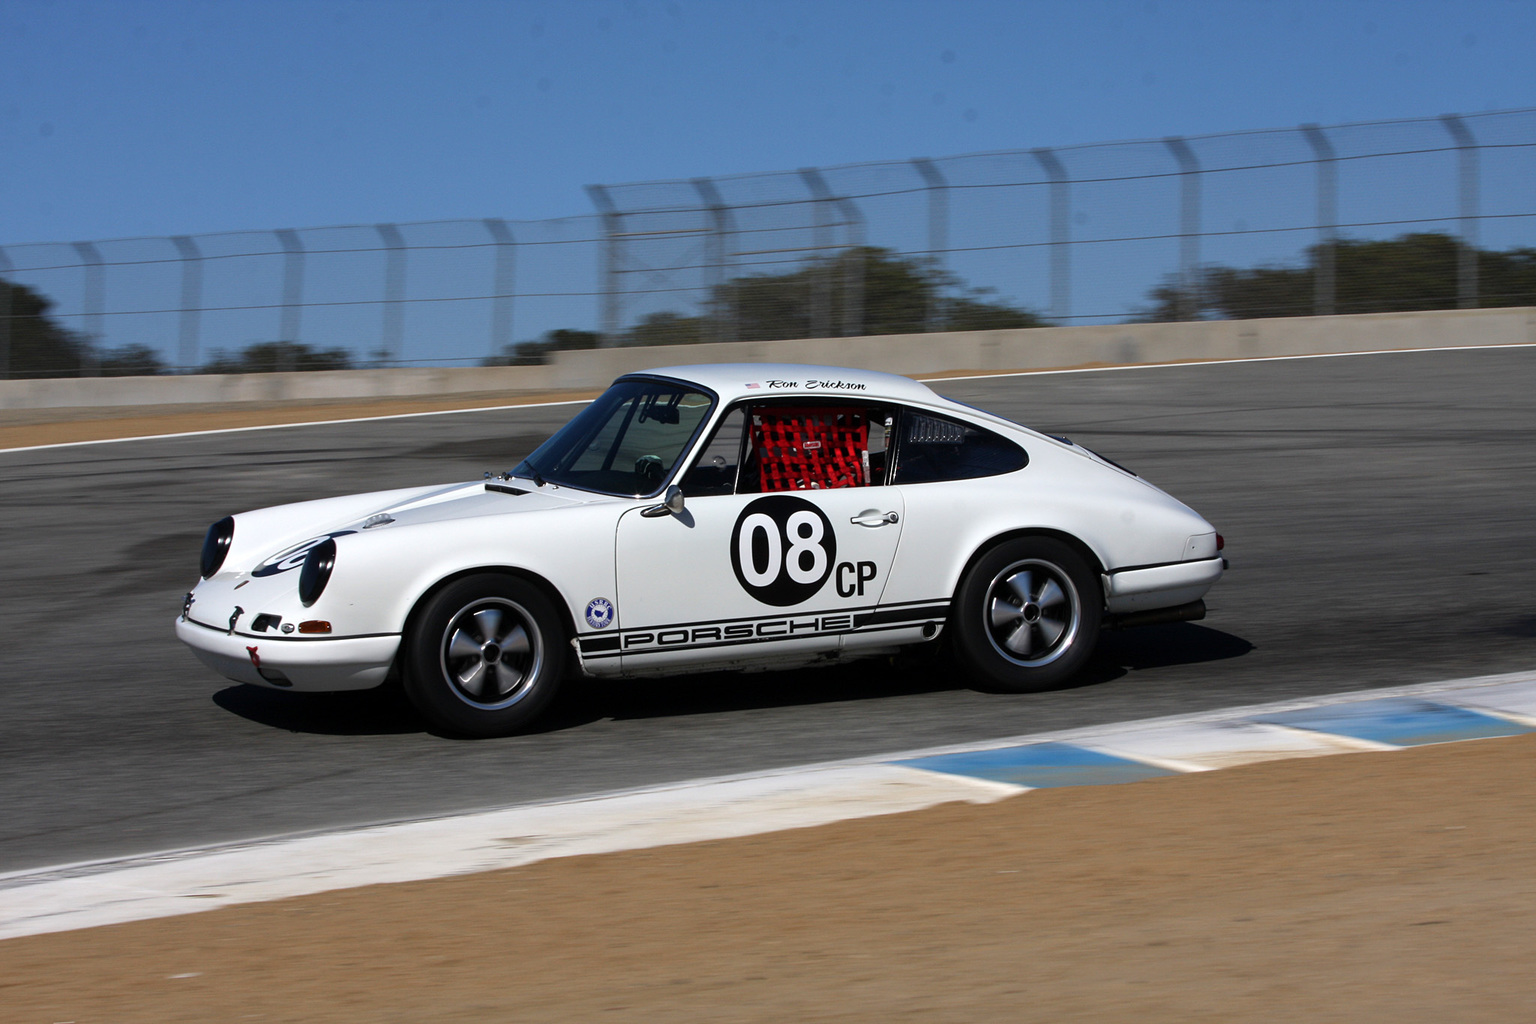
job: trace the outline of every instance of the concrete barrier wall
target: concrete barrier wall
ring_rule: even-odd
[[[712,362],[793,362],[872,369],[917,376],[957,371],[1023,370],[1101,364],[1122,364],[1462,346],[1536,344],[1536,307],[1158,324],[1112,325],[614,349],[556,353],[549,366],[429,368],[231,375],[0,381],[0,409],[216,404],[417,398],[488,392],[527,393],[599,389],[624,372],[656,366]]]

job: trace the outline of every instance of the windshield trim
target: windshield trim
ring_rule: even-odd
[[[651,499],[661,495],[669,484],[681,474],[693,456],[702,436],[713,423],[721,405],[720,396],[715,390],[699,383],[681,378],[651,373],[641,372],[621,375],[612,382],[603,394],[624,382],[651,382],[679,386],[704,396],[709,400],[710,406],[682,448],[671,470],[653,492],[639,493],[603,490],[544,477],[525,458],[511,472],[521,478],[582,492],[627,499]],[[582,412],[601,399],[601,395],[584,407]],[[562,425],[550,438],[566,427]]]

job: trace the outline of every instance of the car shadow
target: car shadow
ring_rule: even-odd
[[[760,673],[717,673],[638,680],[582,680],[566,687],[533,731],[550,732],[576,728],[604,719],[625,720],[750,711],[796,706],[885,699],[975,688],[951,659],[938,652],[932,656],[873,659],[819,669]],[[1136,671],[1240,658],[1256,648],[1249,641],[1222,631],[1186,622],[1121,631],[1106,631],[1087,666],[1058,690],[1085,689],[1109,683]]]
[[[1146,626],[1122,630],[1105,630],[1089,666],[1090,671],[1097,665],[1114,665],[1129,671],[1198,664],[1242,657],[1256,649],[1252,643],[1238,636],[1195,623],[1184,622],[1157,626]]]
[[[261,725],[297,733],[342,736],[391,735],[419,733],[430,731],[398,686],[388,685],[368,690],[327,693],[301,693],[263,688],[252,685],[231,685],[212,695],[213,704],[230,713]]]
[[[603,720],[642,720],[898,698],[974,688],[950,659],[938,653],[922,657],[878,658],[822,668],[756,673],[718,672],[635,680],[576,679],[568,681],[528,734],[547,734],[581,728]],[[344,736],[437,733],[421,720],[399,687],[392,684],[373,690],[326,694],[293,693],[237,684],[219,691],[212,698],[220,708],[262,725],[294,732]],[[1188,622],[1105,633],[1087,667],[1059,690],[1087,689],[1117,680],[1132,672],[1243,657],[1255,646],[1235,635]]]

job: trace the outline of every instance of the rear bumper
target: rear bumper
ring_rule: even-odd
[[[341,638],[315,638],[297,639],[233,635],[180,618],[176,620],[176,636],[190,647],[199,660],[222,675],[234,681],[272,688],[322,692],[366,689],[381,685],[400,646],[400,635]]]
[[[1199,600],[1223,574],[1224,559],[1216,558],[1124,570],[1106,575],[1104,579],[1104,589],[1108,611],[1113,614],[1183,605]]]

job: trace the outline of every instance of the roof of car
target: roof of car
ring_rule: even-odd
[[[670,377],[699,384],[712,390],[726,403],[748,397],[804,395],[810,397],[875,397],[892,400],[931,403],[942,400],[926,386],[907,377],[869,370],[802,364],[719,363],[661,367],[637,372],[643,374]]]

